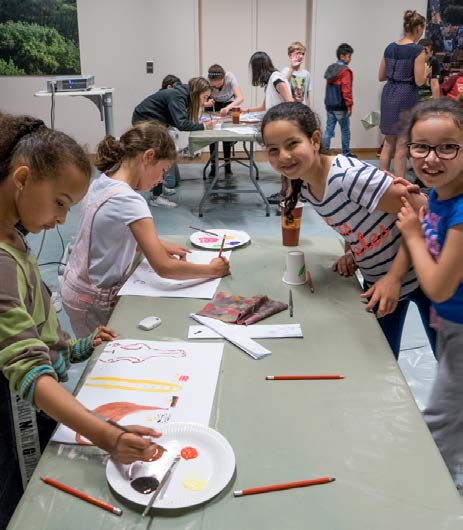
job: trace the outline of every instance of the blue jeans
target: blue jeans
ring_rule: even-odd
[[[164,176],[163,183],[155,186],[151,188],[150,193],[153,198],[157,197],[161,195],[163,190],[163,185],[169,188],[173,188],[177,187],[180,181],[180,174],[177,163],[173,163],[169,170],[165,171]]]
[[[327,111],[327,122],[324,136],[323,137],[323,148],[329,150],[331,139],[334,137],[336,124],[339,123],[341,131],[342,154],[347,156],[351,154],[350,151],[350,120],[347,111]]]
[[[398,359],[402,334],[405,320],[410,301],[415,303],[419,312],[425,331],[435,356],[436,356],[436,331],[430,325],[430,301],[419,287],[417,289],[406,296],[403,300],[399,301],[397,306],[394,312],[378,319],[378,322],[385,336],[396,359]]]

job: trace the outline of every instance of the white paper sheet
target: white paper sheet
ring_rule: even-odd
[[[253,127],[239,126],[237,127],[223,127],[222,130],[224,130],[243,135],[252,135],[256,134],[257,130]]]
[[[264,325],[253,324],[249,326],[239,326],[239,331],[245,336],[249,338],[290,338],[303,337],[301,326],[300,324],[265,325]],[[200,339],[221,338],[223,337],[204,325],[193,325],[189,327],[188,339]],[[235,324],[225,324],[233,329],[237,327]]]
[[[177,280],[164,278],[160,277],[151,267],[146,259],[144,259],[119,291],[118,295],[132,295],[158,297],[168,297],[212,299],[217,289],[221,279],[203,279]],[[218,251],[193,251],[187,255],[187,261],[192,263],[201,264],[208,264],[213,258],[218,256]],[[231,252],[228,251],[221,254],[230,261]]]
[[[116,340],[107,344],[78,394],[77,399],[87,408],[123,425],[136,424],[154,428],[160,423],[177,422],[193,422],[208,426],[223,350],[223,343],[199,343],[123,340]],[[85,443],[85,439],[61,424],[52,438],[53,441],[68,443]]]
[[[253,340],[249,338],[236,328],[240,328],[243,326],[236,326],[230,329],[228,324],[216,319],[211,318],[192,313],[190,316],[197,321],[211,329],[244,351],[253,358],[257,360],[261,359],[271,354],[271,351],[265,348]]]

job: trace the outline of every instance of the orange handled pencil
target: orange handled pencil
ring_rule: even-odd
[[[344,379],[344,376],[337,374],[322,374],[320,375],[269,375],[264,378],[267,380],[323,380],[340,379]]]
[[[315,479],[281,484],[277,484],[268,486],[259,487],[242,490],[238,490],[234,491],[234,496],[236,497],[263,493],[288,489],[310,486],[324,484],[329,483],[335,481],[336,478],[324,477]]]
[[[220,258],[222,254],[225,242],[226,236],[224,233],[221,245],[219,252],[218,258]]]
[[[312,279],[310,272],[310,271],[307,270],[307,278],[309,286],[311,292],[314,293],[314,287]]]
[[[116,515],[121,516],[123,512],[122,513],[122,509],[113,506],[103,501],[94,498],[88,495],[78,491],[68,486],[61,483],[50,478],[45,478],[41,477],[41,480],[45,483],[50,485],[65,492],[81,499],[87,502],[95,505]]]

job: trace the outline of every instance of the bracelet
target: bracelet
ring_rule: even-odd
[[[122,436],[128,433],[127,431],[122,431],[118,436],[115,443],[114,448],[113,450],[116,451],[119,443]]]

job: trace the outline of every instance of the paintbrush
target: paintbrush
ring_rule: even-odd
[[[194,227],[190,225],[189,228],[195,230],[208,234],[212,235],[216,237],[221,237],[218,234],[210,231],[195,227]]]
[[[142,515],[144,518],[152,506],[167,482],[170,476],[171,476],[176,465],[180,459],[180,455],[177,455],[172,462],[169,467],[165,474],[161,480],[153,495],[147,505]]]
[[[222,242],[219,253],[218,258],[222,258],[221,257],[223,250],[226,238],[226,236],[224,233],[222,240]]]

